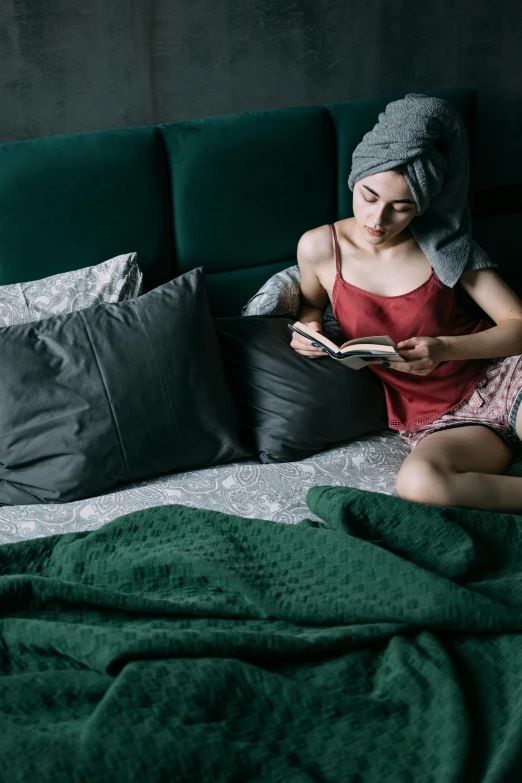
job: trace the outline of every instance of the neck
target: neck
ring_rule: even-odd
[[[371,244],[364,235],[366,233],[356,222],[357,238],[362,249],[369,255],[381,260],[392,251],[396,250],[400,246],[411,239],[411,235],[407,227],[402,231],[388,240],[377,244]]]

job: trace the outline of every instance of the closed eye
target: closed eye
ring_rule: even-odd
[[[393,208],[395,209],[393,210],[399,213],[406,213],[410,211],[410,208],[403,209],[401,210]],[[375,203],[375,200],[372,200],[368,199],[363,195],[364,200],[368,203]]]

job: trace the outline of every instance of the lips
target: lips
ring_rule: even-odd
[[[372,235],[379,236],[383,235],[386,232],[382,231],[377,231],[367,226],[366,228]]]

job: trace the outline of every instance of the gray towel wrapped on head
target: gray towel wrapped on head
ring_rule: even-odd
[[[469,147],[465,127],[457,109],[447,100],[409,92],[403,99],[389,103],[373,129],[365,134],[352,156],[352,169],[347,183],[352,192],[356,182],[368,176],[401,166],[417,207],[417,214],[409,225],[410,230],[441,281],[449,287],[454,287],[464,270],[498,267],[471,236],[471,218],[468,203],[469,173]]]

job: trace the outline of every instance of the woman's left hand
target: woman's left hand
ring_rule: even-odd
[[[390,367],[398,371],[410,373],[423,376],[428,375],[445,359],[445,345],[440,339],[426,336],[420,336],[407,339],[397,343],[398,353],[407,361],[403,362],[390,362]]]

